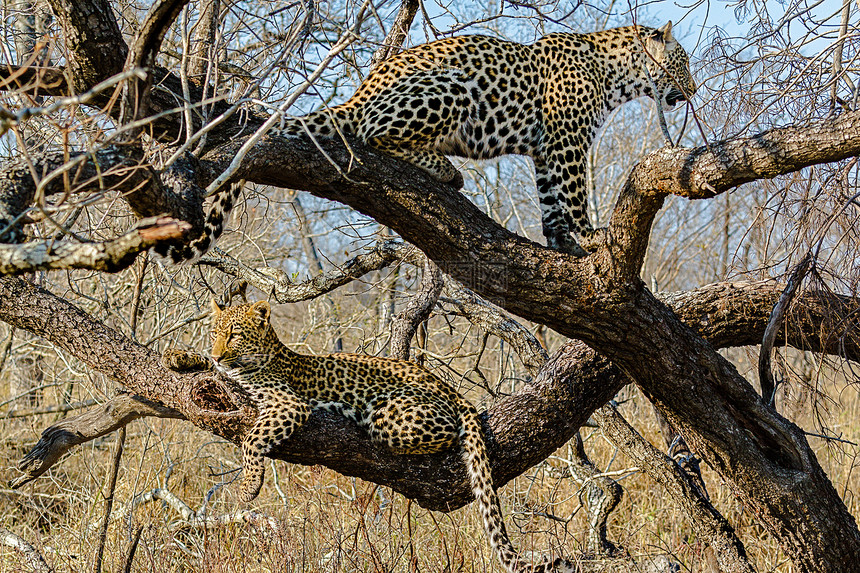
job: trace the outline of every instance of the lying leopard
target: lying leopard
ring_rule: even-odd
[[[480,507],[487,536],[505,570],[509,572],[573,572],[576,568],[563,558],[535,565],[520,561],[507,535],[498,498],[493,485],[488,457],[477,410],[450,386],[427,370],[411,362],[352,354],[334,354],[327,356],[301,355],[290,350],[280,341],[270,323],[270,306],[264,301],[221,309],[213,300],[212,344],[211,357],[217,369],[237,381],[253,398],[260,413],[242,443],[244,477],[241,487],[241,500],[251,502],[261,490],[264,474],[264,456],[301,426],[317,408],[343,415],[358,424],[376,444],[396,454],[424,454],[440,452],[459,445],[474,495]],[[165,356],[166,362],[178,366],[196,365],[198,360],[189,359],[179,350]]]
[[[287,121],[282,135],[335,136],[339,133],[353,133],[373,147],[420,167],[438,180],[461,188],[464,178],[445,155],[484,159],[506,154],[529,155],[534,161],[543,232],[549,247],[573,254],[585,254],[571,234],[590,235],[593,231],[587,211],[586,161],[593,139],[612,109],[645,94],[670,109],[696,92],[686,52],[671,35],[671,21],[659,29],[631,26],[586,34],[552,33],[529,45],[476,35],[446,38],[408,49],[377,66],[347,102]],[[200,256],[222,234],[223,222],[240,195],[239,185],[219,195],[210,209],[204,234],[188,246],[173,248],[170,254],[176,261]]]

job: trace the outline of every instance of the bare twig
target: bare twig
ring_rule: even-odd
[[[400,260],[421,252],[401,241],[391,240],[379,243],[367,252],[356,256],[336,268],[318,275],[312,279],[301,283],[293,283],[285,271],[268,267],[252,268],[216,248],[212,250],[219,256],[208,255],[197,261],[198,264],[211,266],[235,277],[243,279],[256,288],[271,295],[280,303],[296,302],[311,299],[332,291],[372,271],[380,269]]]
[[[117,479],[126,436],[126,430],[124,425],[118,429],[114,456],[111,467],[107,485],[107,492],[105,496],[105,500],[104,513],[99,534],[99,539],[95,559],[93,566],[93,573],[101,573],[104,550],[107,538],[108,528],[110,521],[111,512],[113,505]]]
[[[445,287],[450,299],[444,299],[443,304],[455,307],[451,311],[464,317],[485,331],[498,337],[511,345],[527,370],[534,377],[549,357],[548,353],[533,334],[504,311],[448,276],[444,275]]]
[[[136,495],[130,503],[115,513],[113,519],[114,521],[128,518],[140,506],[156,501],[162,501],[180,516],[178,520],[172,521],[167,530],[174,532],[180,530],[199,529],[211,529],[239,523],[254,523],[265,524],[274,531],[279,531],[277,520],[264,514],[245,509],[229,513],[209,516],[205,514],[207,509],[205,504],[196,511],[169,490],[164,488],[156,488],[142,494]]]
[[[22,410],[12,409],[2,416],[5,418],[21,418],[56,413],[63,413],[91,406],[97,403],[96,400],[91,399],[83,401],[67,404],[59,404],[33,410]]]
[[[39,573],[52,573],[53,569],[50,567],[36,548],[25,540],[19,536],[0,526],[0,543],[16,550],[21,553],[25,560],[33,570]]]

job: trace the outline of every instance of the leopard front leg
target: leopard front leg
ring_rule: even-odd
[[[258,417],[251,429],[244,438],[242,443],[243,461],[243,480],[241,485],[240,498],[243,503],[248,503],[257,497],[262,487],[265,470],[265,457],[274,447],[288,439],[294,431],[305,423],[310,415],[311,409],[307,403],[293,394],[285,392],[263,395]]]
[[[580,235],[584,238],[589,238],[595,233],[589,219],[587,203],[588,189],[586,181],[587,159],[586,155],[592,139],[590,127],[580,127],[574,122],[556,120],[549,120],[545,127],[544,140],[540,153],[534,157],[538,192],[542,214],[543,233],[549,247],[576,256],[588,255],[572,235]]]
[[[212,362],[207,358],[196,352],[183,350],[176,348],[168,348],[163,353],[161,359],[162,365],[171,370],[179,372],[209,370],[213,369]]]

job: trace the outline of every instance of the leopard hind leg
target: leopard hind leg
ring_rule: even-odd
[[[357,132],[368,144],[388,154],[413,164],[425,171],[439,181],[460,188],[463,184],[462,175],[443,153],[456,153],[465,149],[462,143],[464,131],[469,123],[471,104],[468,81],[464,79],[461,72],[454,70],[425,70],[405,77],[368,99],[362,106]]]
[[[392,397],[376,405],[371,415],[369,433],[374,442],[396,454],[425,454],[441,452],[454,446],[459,441],[459,420],[454,413],[438,404],[410,402],[409,397]]]
[[[296,136],[305,135],[313,137],[334,137],[341,133],[355,133],[356,129],[355,117],[358,110],[352,102],[348,101],[341,105],[319,109],[304,116],[284,118],[282,126],[278,133],[283,136]]]
[[[295,430],[305,423],[310,415],[311,409],[308,404],[294,395],[285,393],[266,399],[267,405],[260,408],[258,417],[251,429],[242,440],[243,478],[240,493],[240,500],[244,503],[248,503],[257,497],[262,487],[265,473],[265,456],[275,447],[289,438]]]
[[[374,147],[392,156],[412,164],[428,173],[435,179],[443,183],[447,183],[460,190],[464,185],[464,179],[459,170],[441,153],[432,149],[426,149],[416,150],[402,147],[398,142],[381,137],[377,138],[370,138],[367,142]]]

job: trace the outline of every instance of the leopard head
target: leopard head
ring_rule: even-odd
[[[645,58],[645,65],[648,73],[656,86],[657,93],[651,95],[655,100],[659,99],[665,108],[672,109],[681,101],[687,101],[695,92],[697,87],[690,70],[688,56],[684,49],[672,36],[672,24],[670,20],[668,23],[656,30],[647,30],[644,38]]]
[[[281,345],[270,323],[271,308],[268,302],[264,301],[222,308],[214,299],[211,304],[212,310],[212,319],[210,331],[212,346],[210,354],[216,369],[234,378],[243,378],[264,368],[277,353]]]

